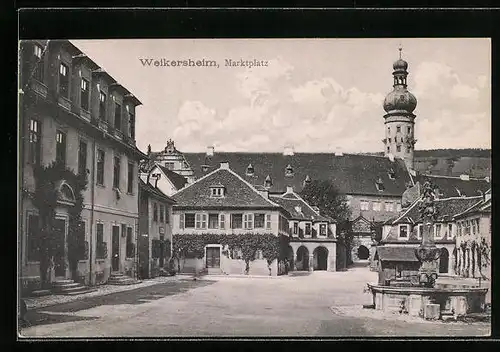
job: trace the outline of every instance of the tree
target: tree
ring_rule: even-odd
[[[348,263],[351,263],[350,254],[350,249],[352,244],[353,236],[351,229],[350,222],[351,211],[347,203],[346,197],[340,193],[330,180],[313,180],[308,184],[306,185],[300,193],[301,197],[308,203],[319,208],[321,216],[322,215],[330,218],[337,222],[337,233],[339,241],[346,246]]]

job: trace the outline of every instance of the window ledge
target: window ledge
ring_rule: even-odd
[[[96,259],[96,262],[99,263],[103,263],[107,260],[105,259]]]
[[[104,184],[95,183],[97,184],[95,185],[102,188],[106,188]]]

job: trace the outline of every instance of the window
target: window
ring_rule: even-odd
[[[170,170],[173,170],[174,168],[174,163],[172,162],[166,162],[165,165],[166,168]]]
[[[411,128],[409,125],[407,128],[407,134],[411,134]]]
[[[326,224],[320,224],[319,227],[320,236],[326,236],[327,234],[326,228]]]
[[[389,212],[392,212],[394,208],[393,203],[394,202],[385,202],[385,210]]]
[[[475,235],[476,233],[476,220],[474,219],[475,220],[471,220],[472,226],[471,225],[472,230],[472,234]]]
[[[115,103],[115,110],[114,123],[114,127],[119,130],[121,130],[121,105],[120,105],[117,103]]]
[[[184,215],[184,219],[185,227],[188,228],[194,228],[195,226],[195,214],[191,213],[187,213],[185,214]],[[182,215],[181,213],[181,217],[182,219]]]
[[[134,242],[133,244],[132,235],[132,227],[127,227],[126,244],[126,257],[130,258],[134,257],[135,253]]]
[[[459,222],[457,224],[457,237],[460,237],[462,234],[462,224],[463,223]]]
[[[396,131],[397,133],[401,132],[401,126],[397,126],[397,130]]]
[[[27,261],[38,261],[40,256],[39,241],[39,216],[34,214],[28,214],[27,233]]]
[[[381,203],[377,201],[374,201],[373,204],[373,210],[376,211],[380,211],[381,209]]]
[[[224,195],[224,188],[222,187],[212,187],[211,190],[211,197],[223,197]]]
[[[78,171],[80,175],[84,175],[86,174],[87,166],[87,144],[84,140],[80,140],[79,144],[78,155]]]
[[[244,217],[244,228],[247,229],[253,229],[253,214],[245,214]]]
[[[465,234],[469,235],[470,233],[470,221],[468,220],[466,220],[465,225]]]
[[[87,111],[89,110],[89,81],[85,80],[87,79],[82,78],[81,81],[81,108],[82,108]]]
[[[294,221],[296,222],[293,222],[293,235],[297,235],[298,233],[298,222]]]
[[[364,200],[360,201],[360,208],[361,210],[365,210],[365,211],[369,209],[369,202],[367,201],[362,201]]]
[[[133,193],[134,174],[134,163],[129,161],[128,164],[128,168],[127,173],[128,171],[127,178],[127,192],[131,194]]]
[[[401,211],[401,203],[397,202],[396,205],[396,211],[399,212]]]
[[[208,215],[208,228],[211,229],[217,229],[219,224],[219,214],[217,213],[213,213]]]
[[[167,223],[169,223],[169,218],[170,218],[169,214],[169,210],[168,206],[165,206],[165,223],[169,224]]]
[[[119,156],[115,156],[114,159],[113,178],[113,188],[115,188],[119,189],[120,183],[120,166],[121,160]]]
[[[64,167],[66,164],[66,134],[63,132],[57,129],[56,134],[56,162],[62,164]]]
[[[42,59],[43,49],[41,45],[35,44],[34,47],[35,66],[35,69],[34,78],[41,82],[45,81],[44,80],[44,60]]]
[[[271,214],[266,214],[266,229],[271,229],[272,225],[271,218]]]
[[[448,225],[448,238],[451,238],[449,239],[453,238],[453,231],[452,233],[453,227],[451,223],[449,224]]]
[[[63,63],[60,63],[59,76],[59,93],[63,96],[67,98],[69,95],[69,69],[67,65]]]
[[[389,154],[390,150],[390,147],[388,145],[387,147],[387,151]]]
[[[254,217],[254,227],[257,228],[264,228],[265,224],[265,214],[255,214]]]
[[[105,255],[103,236],[104,236],[104,224],[100,223],[96,223],[96,258],[99,259],[104,259]]]
[[[419,224],[417,228],[417,239],[422,239],[422,236],[423,232],[422,234],[423,229],[423,225],[421,224]]]
[[[441,224],[435,224],[434,229],[434,237],[437,238],[441,238]]]
[[[198,229],[206,229],[207,227],[207,214],[203,213],[197,213],[196,216],[196,220],[195,227]]]
[[[397,145],[396,148],[397,152],[401,152],[401,145]]]
[[[100,91],[99,102],[99,117],[100,119],[105,121],[106,119],[106,95],[104,92]]]
[[[305,234],[306,236],[310,236],[311,234],[311,223],[306,223],[305,226]]]
[[[243,214],[231,214],[231,228],[234,229],[241,229],[243,224]]]
[[[153,221],[156,222],[158,221],[158,207],[157,203],[153,203]]]
[[[160,222],[162,222],[163,224],[164,220],[165,208],[163,204],[160,204],[160,209],[159,216]]]
[[[408,225],[400,225],[399,228],[399,237],[402,238],[407,238],[408,236]]]
[[[29,142],[29,162],[35,165],[39,165],[41,162],[41,124],[38,120],[30,119]]]
[[[225,214],[220,214],[219,221],[219,228],[221,229],[225,229]]]
[[[97,170],[96,180],[97,184],[102,185],[104,185],[104,170],[105,156],[105,152],[101,150],[97,149]]]
[[[129,136],[131,139],[135,139],[135,117],[133,113],[131,112],[129,112]]]

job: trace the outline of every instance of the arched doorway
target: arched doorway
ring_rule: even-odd
[[[303,246],[302,246],[298,248],[297,253],[296,267],[300,272],[300,270],[307,271],[309,270],[309,252],[307,248]]]
[[[327,265],[328,255],[328,251],[325,247],[321,246],[318,246],[313,252],[313,256],[314,256],[313,260],[314,264],[314,270],[327,270],[328,264]]]
[[[441,247],[441,252],[439,262],[439,273],[448,273],[449,261],[449,253],[447,249],[443,247],[442,249]]]
[[[358,246],[357,255],[359,259],[360,260],[368,260],[370,255],[368,248],[363,245]]]

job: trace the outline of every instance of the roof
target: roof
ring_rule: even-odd
[[[463,180],[459,177],[442,176],[421,174],[417,174],[415,177],[415,182],[419,181],[422,185],[427,178],[436,186],[437,186],[443,198],[466,196],[468,197],[477,196],[482,192],[487,191],[492,185],[484,179],[477,179],[471,178],[468,180]]]
[[[483,198],[479,196],[477,197],[458,197],[442,199],[436,199],[435,204],[438,214],[438,220],[443,222],[452,221],[455,216],[463,212]],[[391,224],[408,223],[419,223],[420,221],[419,205],[422,200],[418,199]]]
[[[281,193],[287,186],[291,186],[296,190],[302,190],[307,176],[312,180],[331,180],[342,194],[356,194],[384,196],[401,196],[405,190],[407,184],[411,182],[411,178],[402,159],[396,159],[392,161],[386,157],[380,156],[353,154],[345,154],[338,156],[333,153],[294,153],[294,155],[286,155],[280,153],[215,152],[213,156],[208,156],[204,153],[183,153],[185,158],[193,170],[195,178],[199,178],[218,167],[221,162],[228,162],[236,173],[253,185],[264,185],[265,178],[269,175],[273,184],[268,191],[272,193]],[[384,191],[377,190],[376,182],[379,177],[383,180]],[[293,177],[285,177],[285,170],[289,164],[293,170]],[[255,171],[250,177],[246,175],[247,168],[250,163]],[[395,179],[390,179],[389,174],[390,169],[394,170]],[[210,165],[206,173],[202,169],[202,165]]]
[[[414,262],[420,262],[416,256],[414,247],[402,246],[378,246],[374,255],[377,256],[377,254],[380,261],[393,261]]]
[[[225,169],[219,168],[190,184],[173,195],[173,199],[177,202],[177,207],[192,207],[196,208],[203,207],[222,207],[251,208],[274,207],[278,208],[279,206],[259,193],[258,191],[230,169]],[[210,191],[210,187],[220,182],[225,188],[225,197],[211,197]]]
[[[461,218],[473,215],[479,213],[491,213],[491,198],[487,198],[489,199],[482,199],[472,206],[463,212],[459,214],[455,217],[460,218]]]
[[[177,190],[179,190],[183,188],[186,184],[187,183],[187,179],[183,176],[178,174],[156,162],[155,166],[158,166],[160,169],[171,182]]]
[[[331,221],[327,217],[321,216],[318,212],[314,211],[308,203],[304,201],[301,197],[294,193],[286,193],[282,195],[270,195],[270,198],[273,202],[278,204],[291,214],[291,219],[299,220],[320,221]]]
[[[141,179],[140,180],[140,187],[142,192],[146,192],[150,194],[160,198],[167,202],[171,203],[175,203],[175,200],[165,194],[159,189],[150,184],[145,182]]]

